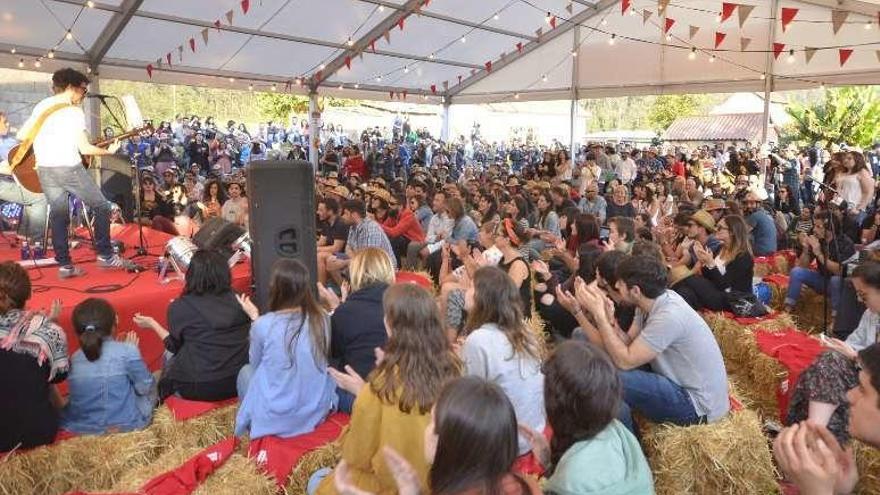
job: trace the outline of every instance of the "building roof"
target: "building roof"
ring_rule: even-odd
[[[750,113],[748,114],[735,114],[683,117],[675,120],[669,128],[662,134],[662,139],[666,141],[760,141],[764,116],[760,113]],[[776,132],[771,125],[771,135]]]

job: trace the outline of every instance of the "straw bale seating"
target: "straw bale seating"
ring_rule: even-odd
[[[40,447],[24,452],[10,454],[0,460],[0,495],[55,495],[74,490],[92,491],[109,489],[120,480],[123,473],[130,469],[150,463],[157,457],[160,444],[155,432],[148,429],[127,433],[110,434],[98,436],[78,436],[51,445]]]
[[[163,450],[171,448],[185,449],[191,447],[203,449],[233,434],[235,419],[238,407],[237,401],[231,403],[190,419],[182,420],[175,419],[174,415],[167,405],[162,405],[156,409],[149,430],[153,432],[158,439]]]

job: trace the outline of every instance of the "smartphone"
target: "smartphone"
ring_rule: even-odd
[[[600,230],[599,236],[601,241],[606,241],[609,239],[610,233],[610,229],[607,227],[601,227]]]
[[[334,255],[337,259],[342,260],[348,260],[349,258],[348,254],[344,253],[337,253]]]

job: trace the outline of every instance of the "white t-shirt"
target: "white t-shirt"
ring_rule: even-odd
[[[33,147],[38,167],[64,167],[81,166],[81,158],[78,145],[81,135],[86,129],[86,122],[83,110],[78,106],[71,106],[55,111],[45,121],[34,141]],[[47,109],[53,106],[67,101],[64,96],[55,96],[44,99],[36,105],[26,126],[28,127]]]

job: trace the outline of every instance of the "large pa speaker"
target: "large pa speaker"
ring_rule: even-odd
[[[132,185],[132,167],[127,157],[118,155],[105,155],[93,158],[93,165],[89,168],[98,183],[105,198],[119,206],[126,221],[133,221],[135,203]]]
[[[265,310],[269,292],[269,279],[273,263],[280,258],[299,259],[308,269],[313,281],[317,281],[317,253],[315,217],[315,179],[311,163],[302,160],[288,161],[274,161],[263,160],[250,163],[247,171],[247,192],[249,204],[249,231],[252,242],[252,271],[256,286],[255,301],[258,307]]]

